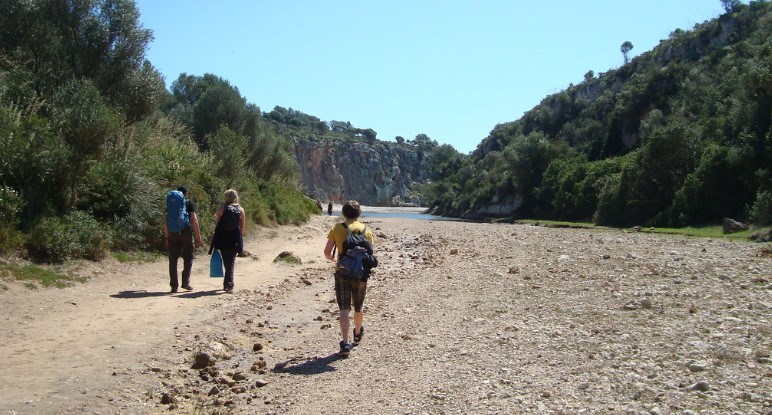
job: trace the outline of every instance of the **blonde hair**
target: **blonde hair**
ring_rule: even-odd
[[[224,192],[223,199],[223,205],[227,206],[228,205],[239,205],[239,197],[238,192],[234,189],[229,189]]]

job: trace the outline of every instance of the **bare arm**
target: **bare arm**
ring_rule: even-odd
[[[194,233],[195,247],[202,247],[202,240],[200,230],[199,222],[197,216],[195,212],[190,212],[190,222]]]
[[[324,253],[325,257],[331,261],[335,261],[334,255],[333,254],[333,250],[335,247],[335,242],[334,240],[330,240],[328,239],[327,243],[324,249]]]
[[[245,229],[245,215],[246,217],[245,210],[242,208],[244,207],[240,207],[241,212],[240,219],[240,225],[242,236],[242,238],[246,236]]]
[[[222,206],[220,206],[220,207],[216,213],[215,221],[215,225],[217,224],[222,216],[224,211],[224,207]]]

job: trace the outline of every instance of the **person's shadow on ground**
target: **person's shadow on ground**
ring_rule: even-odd
[[[182,292],[184,293],[174,295],[174,297],[179,298],[189,299],[194,298],[198,298],[206,296],[221,295],[226,293],[222,290],[210,290],[206,291],[196,291]]]
[[[336,371],[336,367],[329,365],[333,362],[344,358],[337,353],[334,353],[328,356],[313,358],[300,363],[296,363],[300,358],[293,358],[281,363],[276,364],[272,371],[276,373],[287,373],[297,375],[310,375],[319,374],[327,372]]]
[[[162,292],[149,292],[145,290],[129,290],[127,291],[120,291],[119,293],[110,295],[110,297],[115,298],[127,299],[140,298],[152,297],[165,296],[170,294],[166,291]]]
[[[168,296],[180,298],[199,298],[205,296],[224,294],[223,290],[196,291],[176,293],[173,294],[167,291],[159,292],[150,292],[146,290],[130,290],[126,291],[120,291],[119,293],[110,295],[110,297],[115,298],[127,299],[142,298],[164,296]]]

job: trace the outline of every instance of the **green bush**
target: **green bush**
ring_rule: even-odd
[[[27,244],[27,249],[34,260],[42,262],[60,263],[70,259],[83,258],[93,260],[99,260],[106,257],[112,242],[112,233],[109,227],[100,223],[93,217],[87,213],[80,211],[74,211],[62,217],[53,217],[45,218],[33,228]]]
[[[9,187],[0,185],[0,254],[8,254],[16,251],[22,246],[24,239],[24,235],[16,229],[18,222],[18,214],[21,210],[23,206],[23,200],[15,190]]]
[[[763,191],[758,193],[755,202],[752,207],[750,212],[750,216],[753,223],[763,226],[772,225],[772,192],[768,191]]]
[[[273,226],[277,224],[293,224],[298,225],[308,221],[311,215],[319,212],[314,201],[305,196],[300,192],[298,184],[286,179],[256,180],[244,176],[232,187],[239,192],[240,203],[246,213],[247,228],[252,224],[264,226]],[[222,199],[223,189],[216,199],[218,209]]]

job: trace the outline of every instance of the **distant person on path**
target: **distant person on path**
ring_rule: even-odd
[[[232,293],[234,288],[234,275],[235,259],[237,255],[243,251],[243,239],[245,235],[245,211],[239,204],[239,197],[237,191],[233,189],[228,189],[223,196],[223,203],[217,211],[215,221],[215,230],[212,243],[214,248],[219,250],[222,256],[225,273],[223,283],[223,290],[227,293]]]
[[[177,267],[179,256],[183,256],[182,288],[189,291],[193,290],[190,281],[191,272],[194,255],[194,235],[196,248],[202,246],[201,234],[198,220],[195,210],[195,204],[188,197],[188,189],[181,185],[176,191],[168,192],[167,199],[166,218],[164,222],[164,242],[168,252],[171,293],[177,293],[179,285]],[[169,209],[176,209],[174,212]],[[178,207],[173,206],[178,203]]]
[[[335,281],[335,293],[340,312],[340,327],[342,339],[339,344],[340,348],[340,355],[347,356],[354,346],[349,342],[350,312],[352,301],[354,306],[354,321],[353,338],[355,343],[360,343],[364,332],[363,319],[363,303],[365,298],[369,273],[367,267],[364,279],[351,279],[342,276],[338,269],[338,265],[336,262]],[[339,256],[343,254],[343,244],[350,232],[364,232],[364,236],[373,244],[373,235],[371,229],[357,220],[362,212],[358,201],[350,200],[343,205],[342,212],[345,219],[344,223],[338,223],[329,231],[327,244],[324,249],[324,256],[331,261],[336,261],[334,251],[337,250]]]
[[[319,210],[319,213],[322,214],[323,212],[322,204],[321,204],[320,200],[317,199],[316,201],[316,205]]]
[[[330,201],[328,204],[327,211],[329,216],[331,216],[333,211],[333,203]]]

